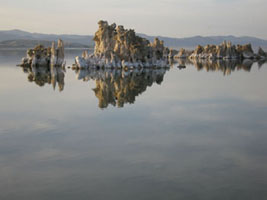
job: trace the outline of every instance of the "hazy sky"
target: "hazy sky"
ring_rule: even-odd
[[[255,36],[267,39],[267,27],[266,23],[267,15],[267,0],[93,0],[26,0],[0,0],[0,30],[15,29],[20,29],[31,32],[56,33],[94,34],[97,28],[97,22],[101,19],[107,20],[111,23],[115,22],[123,25],[127,28],[134,28],[137,32],[152,35],[159,35],[175,37],[186,37],[198,35],[208,36],[209,35],[218,35]]]

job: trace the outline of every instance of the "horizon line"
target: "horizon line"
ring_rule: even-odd
[[[136,34],[142,34],[151,37],[160,37],[176,39],[182,39],[198,37],[237,37],[235,38],[249,37],[259,39],[266,41],[267,41],[267,39],[262,38],[260,37],[245,35],[239,36],[230,34],[224,35],[198,35],[182,37],[167,36],[159,35],[151,35],[144,33],[137,33],[136,31]],[[16,31],[27,32],[25,33],[36,34],[53,35],[67,35],[84,36],[94,36],[94,34],[80,34],[56,33],[51,33],[33,32],[20,29],[15,28],[13,29],[0,30],[0,32]]]

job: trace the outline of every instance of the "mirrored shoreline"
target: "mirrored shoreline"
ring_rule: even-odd
[[[64,68],[52,66],[52,65],[41,66],[37,66],[31,65],[33,66],[21,67],[24,73],[25,73],[29,76],[27,77],[29,82],[32,82],[41,87],[42,87],[46,84],[48,84],[52,86],[54,90],[55,90],[58,85],[58,91],[60,92],[64,90],[65,81],[64,83],[65,72],[66,72]]]
[[[123,107],[125,103],[134,104],[136,97],[140,95],[147,90],[147,88],[152,86],[154,83],[159,85],[163,82],[164,76],[167,70],[163,68],[159,69],[138,69],[125,71],[123,70],[75,70],[77,80],[87,81],[91,80],[95,81],[95,87],[93,90],[98,100],[98,104],[99,108],[105,108],[111,105],[119,107]]]
[[[73,59],[79,53],[73,52],[66,56],[66,67],[33,67],[27,68],[15,67],[21,57],[17,54],[0,57],[1,67],[1,118],[0,122],[1,142],[1,159],[0,164],[3,169],[0,174],[2,183],[0,199],[66,199],[71,198],[88,199],[88,197],[103,199],[142,199],[164,199],[166,195],[172,199],[210,199],[236,198],[238,193],[240,198],[249,200],[251,196],[261,200],[266,197],[266,141],[267,95],[265,91],[267,68],[266,64],[262,65],[247,63],[220,62],[206,63],[202,60],[196,61],[198,68],[189,60],[173,60],[173,66],[165,69],[149,68],[127,69],[105,69],[71,70]],[[228,69],[232,73],[223,75]],[[205,188],[199,187],[205,181]]]
[[[187,68],[194,66],[198,71],[215,72],[223,73],[223,75],[229,75],[233,72],[243,71],[250,72],[254,63],[256,63],[252,60],[218,60],[194,59],[178,59],[172,61],[172,68],[155,68],[157,67],[126,69],[128,68],[114,69],[101,68],[95,69],[73,69],[77,79],[86,82],[91,81],[95,82],[95,87],[93,90],[95,96],[98,100],[98,107],[102,109],[106,108],[110,105],[118,107],[124,107],[124,104],[133,104],[135,101],[137,96],[141,95],[145,91],[154,84],[160,85],[164,80],[164,76],[168,70],[176,70],[174,68],[178,68],[181,70],[187,70]],[[58,91],[60,92],[64,90],[65,80],[65,74],[67,71],[64,66],[42,65],[43,66],[28,65],[26,66],[21,66],[24,73],[28,74],[27,78],[29,82],[32,82],[41,87],[47,84],[52,86],[54,90],[58,87]],[[260,69],[266,61],[257,61],[258,67]]]
[[[200,59],[177,59],[178,63],[178,68],[186,67],[188,65],[192,65],[199,71],[204,70],[207,72],[215,72],[215,71],[224,73],[222,74],[225,75],[230,75],[232,72],[237,71],[243,70],[244,71],[250,72],[252,67],[254,63],[257,63],[259,70],[266,62],[266,60],[262,60],[254,61],[250,59],[238,60],[220,60]]]

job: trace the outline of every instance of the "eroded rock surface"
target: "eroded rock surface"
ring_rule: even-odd
[[[164,43],[157,38],[151,43],[146,39],[136,35],[134,30],[130,29],[126,29],[122,26],[118,26],[114,23],[109,25],[107,21],[98,21],[99,28],[95,34],[94,38],[95,44],[94,54],[90,55],[87,53],[83,53],[82,57],[76,57],[75,61],[78,68],[90,68],[103,67],[107,68],[136,67],[142,67],[157,66],[161,67],[168,66],[169,48],[164,47]]]
[[[252,48],[251,44],[241,45],[234,45],[230,42],[228,42],[224,41],[222,44],[218,45],[208,45],[204,46],[198,45],[194,51],[190,54],[189,51],[184,50],[186,49],[181,49],[178,54],[173,57],[176,58],[180,58],[201,59],[209,59],[213,60],[222,59],[230,60],[241,59],[267,59],[267,54],[260,48],[258,52],[258,54],[255,54]]]
[[[184,49],[185,48],[181,48],[177,54],[172,57],[177,58],[187,58],[194,52]]]
[[[42,45],[39,45],[32,49],[28,49],[26,55],[27,56],[23,58],[22,61],[21,65],[24,66],[49,66],[47,65],[59,66],[63,65],[64,61],[64,45],[62,40],[58,40],[57,47],[55,47],[55,43],[53,42],[51,47],[46,48]]]

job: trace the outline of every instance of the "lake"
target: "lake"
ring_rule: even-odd
[[[187,66],[179,70],[177,64],[168,69],[124,71],[104,70],[73,70],[68,68],[64,71],[60,69],[25,69],[16,66],[25,54],[25,50],[0,50],[0,181],[0,200],[29,200],[33,199],[44,200],[74,199],[113,200],[123,199],[132,200],[175,200],[179,199],[196,200],[252,200],[266,200],[267,193],[267,63],[220,63],[210,64],[181,62],[180,66]],[[81,54],[81,50],[67,50],[66,55],[67,66],[74,64],[74,57]]]

